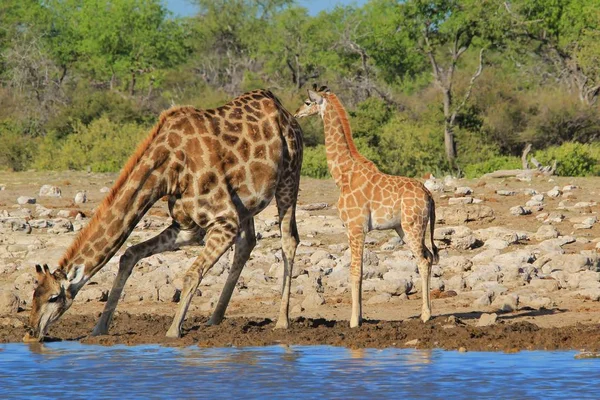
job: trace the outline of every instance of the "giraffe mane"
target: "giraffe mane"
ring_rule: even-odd
[[[138,163],[150,144],[155,138],[167,119],[179,110],[189,108],[187,107],[176,106],[168,109],[160,114],[159,120],[152,129],[146,138],[138,146],[136,150],[126,163],[110,191],[103,200],[90,221],[82,230],[65,253],[58,264],[60,269],[63,269],[68,263],[71,258],[77,254],[81,247],[89,238],[94,228],[98,225],[100,218],[104,213],[113,203],[117,193],[122,188],[133,169]]]
[[[328,93],[327,98],[328,102],[332,105],[334,109],[337,113],[340,120],[346,141],[348,145],[349,150],[353,158],[357,161],[361,162],[365,164],[369,164],[374,165],[373,163],[361,154],[356,147],[352,137],[352,133],[348,117],[348,114],[336,95],[332,93]]]

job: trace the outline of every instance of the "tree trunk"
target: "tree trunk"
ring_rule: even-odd
[[[130,95],[132,97],[133,97],[135,93],[136,75],[135,71],[132,70],[131,75]]]
[[[447,159],[450,166],[455,173],[458,169],[456,162],[456,144],[453,129],[454,128],[450,121],[445,122],[444,136],[445,150]]]

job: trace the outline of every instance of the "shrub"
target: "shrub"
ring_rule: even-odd
[[[302,170],[301,175],[320,179],[329,177],[329,173],[327,165],[326,154],[324,145],[318,145],[315,147],[307,147],[304,149]]]
[[[134,151],[140,141],[144,138],[148,131],[137,124],[131,123],[122,125],[114,123],[104,116],[86,126],[80,122],[74,124],[74,132],[61,141],[56,134],[49,134],[40,145],[38,157],[34,166],[41,169],[62,170],[68,169],[79,170],[89,167],[96,172],[114,172],[120,169]]]
[[[557,162],[556,174],[562,176],[581,176],[600,175],[600,145],[596,144],[592,145],[572,142],[567,142],[559,146],[551,147],[544,150],[538,151],[534,155],[537,160],[544,165],[550,165],[555,159]]]
[[[517,157],[505,156],[495,156],[487,160],[476,163],[466,165],[463,170],[466,178],[475,178],[487,173],[493,172],[493,171],[505,169],[517,169],[522,168],[521,159]]]
[[[34,140],[29,136],[24,135],[21,128],[16,124],[8,122],[0,122],[0,169],[9,169],[15,171],[22,171],[29,167],[34,156],[36,144]]]

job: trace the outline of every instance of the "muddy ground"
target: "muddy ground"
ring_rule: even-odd
[[[289,331],[273,330],[279,306],[278,296],[271,295],[237,298],[235,292],[224,322],[219,326],[205,326],[211,308],[203,306],[207,299],[202,296],[196,296],[188,312],[181,339],[166,339],[165,335],[177,305],[171,302],[135,301],[121,302],[108,336],[88,337],[104,305],[102,301],[77,302],[49,331],[47,340],[78,340],[84,343],[109,345],[153,343],[177,346],[251,346],[277,344],[325,344],[355,348],[372,347],[402,347],[515,351],[527,349],[567,349],[600,351],[600,302],[564,294],[561,290],[553,292],[553,306],[549,308],[522,307],[514,311],[505,312],[473,306],[473,300],[463,296],[447,296],[434,292],[432,320],[424,324],[418,318],[421,306],[421,294],[415,291],[382,304],[363,305],[364,325],[357,329],[349,329],[350,295],[348,291],[326,292],[322,293],[327,303],[313,309],[296,308],[291,314],[292,322]],[[0,173],[0,184],[5,185],[5,190],[0,191],[0,209],[15,209],[16,198],[21,195],[36,196],[42,184],[61,186],[62,198],[37,198],[45,207],[81,211],[89,217],[105,195],[98,190],[104,186],[110,186],[116,177],[112,174],[69,173]],[[513,179],[460,181],[460,185],[476,188],[476,195],[496,212],[493,220],[467,222],[471,229],[499,226],[535,232],[540,224],[535,214],[517,217],[510,215],[509,209],[526,201],[524,197],[497,197],[495,191],[501,189],[519,190],[533,186],[543,192],[556,186],[577,185],[580,189],[571,201],[597,201],[600,188],[600,178],[554,178],[550,181],[546,178],[534,178],[532,182],[523,182]],[[299,206],[325,201],[332,206],[311,213],[334,216],[337,190],[331,180],[302,179]],[[0,315],[0,342],[19,342],[23,336],[28,313],[28,299],[24,299],[17,315]],[[568,254],[596,248],[596,238],[600,237],[600,223],[591,228],[576,234],[587,239],[563,247]],[[319,239],[321,246],[345,241],[344,230]],[[373,233],[375,240],[366,247],[377,250],[393,233]],[[498,322],[489,326],[477,326],[481,316],[493,312],[498,314]],[[166,203],[160,202],[150,211],[151,215],[165,217]],[[437,205],[446,205],[453,193],[435,193]],[[73,204],[75,192],[87,191],[88,203]],[[18,268],[30,268],[27,259],[14,258]],[[581,211],[582,215],[597,215],[598,205]],[[476,253],[446,250],[441,257],[459,254],[467,255]],[[0,286],[8,287],[6,280],[15,277],[0,274]],[[32,240],[48,233],[31,233]],[[300,229],[301,239],[305,240],[307,232]]]

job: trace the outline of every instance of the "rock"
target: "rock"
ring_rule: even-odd
[[[509,210],[510,214],[515,216],[528,215],[532,213],[531,209],[527,207],[522,207],[524,206],[516,205],[518,206],[511,207]]]
[[[544,252],[556,252],[563,253],[562,246],[567,244],[575,242],[576,238],[572,236],[559,236],[558,238],[550,239],[540,242],[537,246],[537,248]]]
[[[507,190],[497,190],[496,193],[497,194],[501,196],[515,196],[516,194],[516,192],[515,191]]]
[[[552,198],[556,198],[560,196],[562,193],[562,192],[558,186],[555,186],[554,188],[547,192],[547,195]]]
[[[500,311],[507,312],[518,311],[518,301],[519,297],[515,294],[510,294],[496,297],[492,303],[491,306],[499,310]]]
[[[17,203],[21,205],[30,204],[34,204],[36,203],[36,199],[32,197],[25,196],[21,196],[17,198]]]
[[[576,294],[581,297],[587,299],[594,301],[600,301],[600,288],[590,288],[588,289],[584,289],[577,292]]]
[[[491,294],[486,292],[475,300],[473,303],[474,306],[483,307],[487,307],[491,305]]]
[[[403,344],[406,346],[415,346],[419,343],[419,339],[417,339],[419,338],[408,341]]]
[[[562,222],[565,217],[563,214],[556,212],[552,212],[544,221],[544,223],[549,224],[557,224]]]
[[[68,219],[62,218],[56,218],[51,221],[52,226],[49,230],[48,228],[48,233],[59,234],[61,234],[73,231],[73,224]]]
[[[474,205],[451,207],[440,207],[436,209],[437,219],[438,222],[443,222],[449,225],[460,225],[470,221],[490,221],[494,219],[494,212],[491,207],[477,204],[478,205]]]
[[[459,292],[464,290],[466,286],[466,284],[464,278],[460,275],[454,275],[454,276],[446,280],[445,285],[446,290],[451,291],[457,291]]]
[[[330,253],[324,250],[318,249],[320,250],[316,250],[310,257],[310,260],[311,264],[315,265],[319,263],[321,260],[331,258],[331,257]]]
[[[391,299],[391,295],[388,293],[381,293],[373,296],[366,301],[366,304],[370,305],[375,304],[380,304],[389,302]]]
[[[470,288],[476,287],[477,283],[490,281],[497,282],[501,276],[500,272],[501,268],[497,265],[493,264],[489,264],[487,265],[473,266],[473,272],[465,277],[465,282],[467,287]]]
[[[530,286],[536,289],[540,289],[547,292],[553,292],[558,290],[559,288],[559,284],[557,280],[553,279],[532,279],[530,282]]]
[[[308,294],[302,303],[302,307],[306,309],[313,309],[324,304],[325,304],[325,300],[321,294],[313,291]]]
[[[558,231],[554,226],[550,225],[542,225],[537,231],[534,236],[535,240],[542,241],[559,237],[561,235]]]
[[[500,250],[494,248],[490,248],[479,253],[471,258],[472,263],[479,264],[483,264],[491,262],[495,257],[501,254]]]
[[[82,204],[87,202],[87,196],[85,192],[77,192],[74,198],[74,202],[77,204]]]
[[[581,208],[590,208],[595,206],[598,204],[595,202],[578,202],[571,208],[576,208],[574,209]]]
[[[61,189],[55,186],[54,186],[46,184],[40,188],[39,192],[39,196],[42,197],[46,196],[49,197],[61,197]]]
[[[16,294],[9,290],[4,289],[0,291],[0,315],[16,314],[18,311],[20,302],[19,298]]]
[[[491,314],[482,314],[479,319],[477,325],[478,327],[482,327],[494,325],[496,323],[498,316],[495,312]]]
[[[449,205],[464,204],[469,204],[473,203],[473,198],[471,197],[457,197],[455,198],[449,198],[448,203]]]
[[[491,238],[484,243],[484,247],[490,249],[502,250],[508,247],[509,243],[506,241],[501,239]]]
[[[108,290],[92,286],[93,287],[87,287],[79,292],[76,298],[79,301],[85,302],[102,301],[106,301],[108,298]]]
[[[573,185],[566,185],[568,186],[564,186],[562,190],[563,192],[572,191],[578,188],[577,186]]]
[[[531,263],[535,261],[535,257],[531,251],[525,250],[516,250],[516,251],[505,253],[495,257],[493,260],[494,263],[500,266],[511,265],[519,265],[525,263]]]
[[[546,297],[542,297],[535,295],[519,295],[519,303],[521,308],[526,307],[530,307],[536,309],[551,309],[554,303],[550,298]]]
[[[427,179],[424,183],[425,186],[429,191],[434,192],[443,192],[445,187],[443,183],[434,178],[432,179]]]
[[[326,203],[312,203],[310,204],[302,205],[299,207],[301,210],[310,211],[321,210],[326,208],[330,206]]]
[[[375,283],[375,291],[383,293],[387,293],[393,296],[398,296],[407,293],[409,293],[413,286],[412,281],[404,279],[386,279],[382,280],[376,280],[378,281],[370,280],[370,281]]]
[[[535,207],[539,208],[543,206],[543,204],[541,201],[533,200],[534,199],[527,201],[525,204],[526,207]]]
[[[469,195],[473,193],[473,190],[469,187],[457,187],[454,192],[456,195],[463,196]]]

